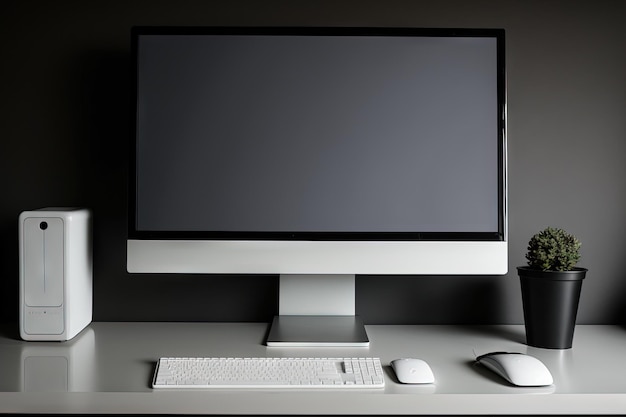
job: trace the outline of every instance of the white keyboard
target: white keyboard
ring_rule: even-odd
[[[376,358],[161,358],[158,362],[153,381],[153,388],[164,389],[219,388],[294,388],[300,389],[337,388],[384,388],[384,378],[380,359]]]

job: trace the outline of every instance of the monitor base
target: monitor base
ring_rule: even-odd
[[[369,347],[369,340],[362,320],[356,316],[311,316],[279,315],[274,318],[266,343],[267,347]]]

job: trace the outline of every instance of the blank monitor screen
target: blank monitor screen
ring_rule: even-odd
[[[283,30],[257,30],[215,29],[200,31],[143,30],[136,38],[136,135],[131,223],[131,233],[159,236],[199,236],[204,238],[283,239],[405,239],[454,237],[462,239],[504,240],[504,94],[502,57],[498,55],[501,31],[461,31],[455,34],[424,30],[370,31],[311,30],[294,33]]]

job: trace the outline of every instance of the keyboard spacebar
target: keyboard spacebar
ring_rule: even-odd
[[[286,381],[259,380],[246,381],[238,380],[227,380],[225,381],[213,380],[208,382],[210,386],[272,386],[288,386],[293,385]]]

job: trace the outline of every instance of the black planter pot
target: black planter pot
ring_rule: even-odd
[[[527,344],[535,347],[557,349],[570,349],[572,345],[582,281],[585,277],[587,269],[583,268],[576,268],[570,271],[543,271],[525,267],[518,267],[518,274],[520,278],[522,295]]]

